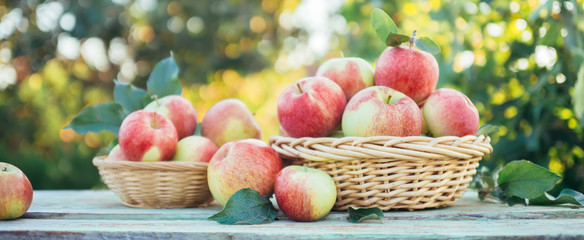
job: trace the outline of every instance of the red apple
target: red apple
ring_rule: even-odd
[[[218,149],[217,145],[207,138],[200,136],[190,136],[179,140],[177,146],[176,151],[171,161],[181,161],[204,162],[209,162],[215,153]]]
[[[334,181],[327,173],[319,169],[309,168],[305,166],[297,166],[291,165],[283,169],[278,174],[275,181],[274,189],[276,200],[281,211],[292,220],[305,222],[308,221],[315,221],[327,215],[333,207],[335,203],[337,195],[337,189]]]
[[[241,100],[235,99],[225,99],[214,104],[207,112],[202,122],[201,129],[202,136],[206,137],[213,141],[217,146],[221,146],[227,142],[242,139],[252,138],[261,139],[261,131],[258,123],[251,112]]]
[[[107,160],[126,160],[128,159],[124,154],[119,144],[118,144],[114,146],[108,155]]]
[[[118,136],[120,146],[123,153],[127,158],[127,160],[136,161],[157,161],[168,160],[174,155],[178,139],[176,129],[170,120],[161,114],[144,110],[138,110],[128,115],[121,124]]]
[[[320,76],[328,78],[332,80],[340,86],[346,97],[346,101],[349,101],[352,96],[361,90],[374,85],[374,69],[368,62],[361,58],[351,57],[347,58],[336,58],[328,60],[321,65],[318,69],[316,76]]]
[[[168,118],[172,122],[176,129],[178,135],[178,139],[193,135],[196,130],[198,122],[197,121],[197,117],[195,109],[192,104],[189,100],[179,95],[171,95],[158,99],[148,104],[144,109],[149,111],[156,112]]]
[[[477,132],[479,125],[479,114],[477,109],[468,97],[462,93],[456,90],[447,88],[441,88],[432,93],[425,103],[422,111],[429,131],[434,137],[447,136],[458,136],[473,135]]]
[[[0,220],[16,219],[24,215],[31,205],[33,196],[33,189],[26,175],[18,168],[8,163],[0,162]]]
[[[415,102],[420,103],[430,95],[436,87],[439,76],[439,69],[438,64],[434,56],[429,53],[412,48],[399,46],[401,47],[389,47],[385,49],[378,59],[375,72],[375,85],[382,86],[386,86],[401,92],[413,99]]]
[[[229,142],[220,147],[209,163],[208,167],[207,176],[210,191],[217,202],[224,206],[232,195],[240,189],[249,187],[258,191],[262,195],[272,196],[275,178],[278,173],[283,167],[283,163],[277,152],[264,142],[256,139],[245,139],[236,141]]]
[[[410,98],[400,92],[384,86],[373,86],[365,89],[356,94],[348,103],[343,115],[342,124],[342,129],[345,136],[359,136],[364,137],[385,135],[390,136],[416,136],[421,134],[422,128],[422,114],[417,104]]]
[[[282,92],[278,100],[277,107],[279,121],[282,127],[288,135],[295,138],[304,137],[323,137],[328,135],[333,129],[339,125],[346,103],[346,99],[342,89],[333,81],[323,77],[309,77],[300,80],[291,85]]]

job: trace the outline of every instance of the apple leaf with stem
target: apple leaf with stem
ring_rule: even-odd
[[[390,34],[399,32],[396,25],[391,18],[386,12],[378,8],[376,8],[372,11],[370,20],[378,38],[384,43]]]
[[[271,222],[276,218],[276,210],[268,196],[260,196],[259,191],[249,188],[243,188],[235,193],[230,197],[222,211],[219,212],[208,218],[210,220],[214,220],[221,224],[233,225],[237,223],[252,224],[259,224],[266,221]]]
[[[584,62],[580,67],[580,68],[577,74],[577,78],[576,82],[574,86],[574,91],[572,99],[573,104],[574,108],[574,112],[577,117],[580,118],[582,124],[584,125]]]
[[[498,133],[500,130],[498,126],[487,124],[486,124],[482,126],[477,130],[476,136],[485,135],[489,135],[493,133]]]
[[[179,68],[175,61],[173,55],[157,63],[150,75],[146,83],[147,87],[146,95],[143,99],[145,105],[152,101],[151,97],[155,95],[161,98],[165,96],[172,95],[180,95],[182,91],[182,87],[179,79],[178,78]]]
[[[116,80],[114,80],[115,85],[113,94],[114,96],[114,101],[118,103],[123,106],[126,115],[134,111],[144,108],[143,99],[146,94],[144,90],[127,83],[123,83]]]
[[[424,51],[428,52],[432,54],[436,54],[441,52],[441,49],[439,45],[430,38],[428,37],[420,37],[415,40],[415,43],[418,48]]]
[[[395,47],[401,45],[401,44],[409,41],[410,39],[410,37],[409,36],[397,33],[392,33],[388,34],[386,41],[385,41],[387,46],[390,46]]]
[[[74,117],[70,124],[65,127],[65,129],[71,129],[80,134],[85,134],[88,132],[93,132],[97,133],[103,130],[111,132],[117,136],[119,131],[119,128],[125,116],[123,106],[118,103],[112,102],[90,106],[81,111],[78,115]]]
[[[563,189],[557,197],[554,197],[550,194],[546,192],[539,197],[529,200],[529,204],[539,205],[562,204],[567,204],[580,205],[580,207],[584,207],[584,194],[571,189]]]
[[[383,217],[384,217],[383,212],[382,210],[376,207],[368,208],[359,208],[357,209],[350,206],[349,206],[347,220],[351,222],[352,223],[359,223],[366,220],[377,220],[382,221]]]

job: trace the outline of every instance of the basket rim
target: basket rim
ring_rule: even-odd
[[[208,164],[209,163],[203,162],[171,161],[145,162],[136,161],[116,160],[107,160],[105,155],[101,155],[93,158],[92,162],[95,167],[112,169],[141,170],[168,171],[206,171]]]
[[[284,158],[291,159],[305,159],[305,160],[326,162],[335,161],[349,161],[369,159],[396,159],[418,161],[423,161],[431,159],[441,160],[442,159],[455,159],[466,160],[471,158],[482,157],[488,155],[494,151],[490,143],[490,137],[486,135],[475,136],[474,134],[461,137],[453,136],[432,137],[422,136],[409,136],[403,137],[389,136],[355,137],[351,136],[339,138],[324,137],[320,138],[305,137],[297,138],[278,136],[271,136],[269,140],[271,146],[275,150]]]

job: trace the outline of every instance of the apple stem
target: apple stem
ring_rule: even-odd
[[[409,41],[409,47],[410,49],[414,47],[415,46],[416,34],[417,30],[414,30],[412,33],[412,34]]]
[[[158,125],[157,127],[157,112],[154,112],[154,120],[152,126],[153,128],[157,129]]]
[[[299,83],[295,84],[297,85],[297,87],[302,95],[303,91]]]
[[[387,103],[388,105],[391,99],[392,95],[389,95],[387,99]]]
[[[158,100],[158,96],[157,95],[153,95],[151,98],[156,102],[158,106],[162,106],[161,105]]]

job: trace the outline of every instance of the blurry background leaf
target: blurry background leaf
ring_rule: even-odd
[[[181,84],[178,78],[179,69],[173,57],[172,56],[158,62],[152,71],[148,79],[147,84],[147,92],[146,103],[151,101],[150,97],[155,95],[159,98],[170,95],[180,95],[182,90]]]
[[[370,20],[374,30],[375,30],[377,37],[384,43],[388,37],[390,33],[397,33],[397,27],[391,18],[386,12],[378,8],[374,8],[371,14]]]
[[[93,132],[97,133],[101,131],[109,131],[117,136],[121,124],[125,115],[123,108],[120,104],[112,102],[103,104],[89,106],[80,112],[71,122],[66,128],[70,128],[77,132],[77,133],[84,134],[88,132]]]
[[[485,135],[489,135],[493,133],[498,133],[500,130],[498,126],[487,124],[486,124],[482,126],[477,130],[476,136]]]
[[[135,87],[130,84],[126,83],[122,83],[118,81],[114,80],[115,85],[113,94],[115,102],[116,102],[123,106],[125,111],[126,115],[130,113],[139,109],[144,109],[143,100],[146,92],[142,89]]]
[[[574,107],[574,111],[577,117],[583,122],[584,122],[584,64],[582,64],[579,69],[577,76],[577,79],[574,88],[573,98],[572,100]]]

